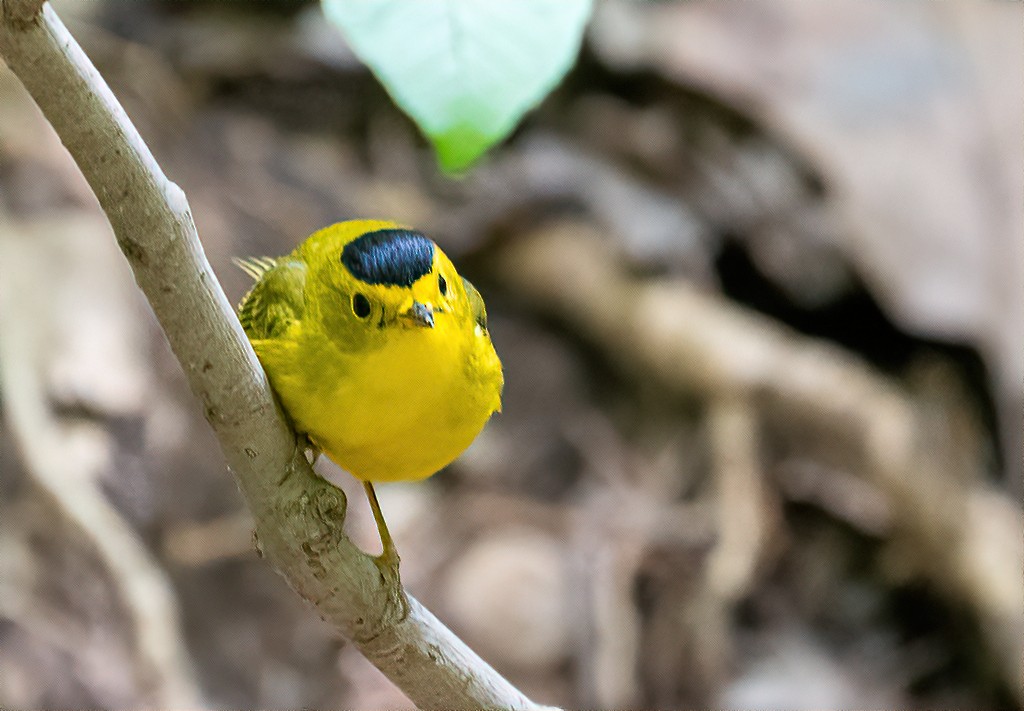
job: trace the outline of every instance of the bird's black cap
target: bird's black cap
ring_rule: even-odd
[[[350,242],[344,248],[340,259],[353,276],[367,284],[408,287],[431,270],[434,253],[434,243],[424,235],[410,230],[394,228],[368,232]]]

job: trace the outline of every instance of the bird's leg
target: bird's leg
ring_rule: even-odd
[[[400,559],[396,548],[392,539],[381,511],[377,497],[372,483],[368,481],[363,481],[363,485],[372,510],[382,544],[382,554],[375,559],[386,569],[393,572],[395,579],[398,580],[398,571]]]

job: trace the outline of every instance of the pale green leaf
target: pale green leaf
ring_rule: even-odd
[[[591,0],[321,0],[327,18],[341,30],[354,52],[367,64],[389,92],[397,105],[411,116],[434,145],[443,168],[450,170],[463,169],[512,131],[525,113],[537,105],[563,77],[575,60],[591,7]]]

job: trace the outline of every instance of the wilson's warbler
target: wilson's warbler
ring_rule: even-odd
[[[447,465],[468,447],[494,412],[499,411],[503,379],[500,361],[489,337],[484,301],[470,282],[460,277],[450,260],[432,240],[417,232],[388,221],[355,220],[332,225],[311,235],[288,256],[234,261],[257,281],[239,305],[239,319],[282,404],[299,431],[341,467],[363,482],[383,542],[382,562],[397,567],[398,557],[371,483],[424,479]]]

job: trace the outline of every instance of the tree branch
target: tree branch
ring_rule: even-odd
[[[39,105],[82,171],[110,221],[119,244],[203,407],[254,517],[260,549],[297,592],[315,605],[321,616],[357,645],[365,656],[421,707],[472,708],[488,707],[533,708],[534,704],[492,669],[414,599],[384,578],[373,559],[354,546],[342,531],[346,508],[345,494],[313,473],[294,434],[277,408],[265,376],[203,252],[183,191],[167,179],[108,87],[49,5],[35,0],[0,0],[0,54]]]

